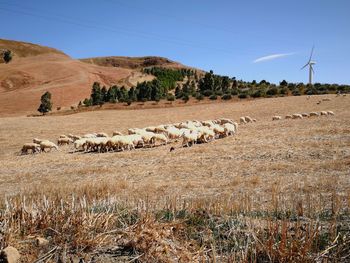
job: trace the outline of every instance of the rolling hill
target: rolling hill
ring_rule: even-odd
[[[157,57],[139,57],[135,58],[127,57],[112,57],[92,58],[77,60],[70,57],[66,54],[56,49],[29,43],[0,39],[0,49],[10,49],[13,53],[13,59],[9,64],[0,63],[0,116],[19,115],[35,113],[38,107],[41,95],[46,91],[51,91],[55,110],[58,107],[69,107],[76,104],[81,100],[89,96],[93,82],[98,81],[103,85],[110,86],[114,84],[130,86],[135,84],[139,81],[152,80],[153,76],[143,74],[139,71],[144,67],[153,66],[159,66],[171,68],[176,68],[187,67],[165,58]]]

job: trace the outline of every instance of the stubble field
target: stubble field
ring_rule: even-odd
[[[350,96],[323,95],[310,97],[287,97],[235,102],[227,102],[160,109],[96,111],[64,116],[0,118],[0,194],[2,199],[3,219],[12,229],[6,234],[3,242],[16,244],[28,235],[43,235],[52,240],[51,249],[54,245],[69,244],[67,254],[79,255],[117,244],[121,246],[115,235],[107,234],[101,242],[97,225],[90,237],[88,249],[82,249],[85,239],[74,240],[74,247],[69,241],[51,237],[44,230],[48,227],[58,229],[52,222],[57,214],[46,220],[46,227],[39,227],[31,214],[31,223],[24,226],[15,222],[13,213],[23,206],[24,195],[32,211],[34,202],[39,207],[40,200],[52,200],[52,205],[66,202],[68,210],[84,213],[76,207],[93,207],[102,202],[104,209],[120,207],[137,215],[134,221],[129,218],[120,225],[120,217],[114,215],[103,228],[102,233],[118,228],[130,233],[123,233],[123,240],[140,234],[146,241],[145,232],[131,232],[131,228],[142,222],[142,227],[151,224],[150,229],[157,229],[162,224],[181,224],[181,232],[162,237],[161,230],[154,239],[171,240],[167,247],[160,241],[153,245],[162,250],[145,245],[139,240],[133,240],[133,252],[128,254],[127,258],[149,262],[158,261],[192,261],[221,259],[227,261],[283,260],[306,261],[329,257],[346,261],[348,255],[340,248],[348,242],[350,197]],[[73,152],[73,146],[60,147],[59,151],[33,155],[18,155],[23,143],[31,141],[34,137],[56,141],[60,134],[83,134],[93,132],[106,132],[110,135],[115,129],[125,133],[128,128],[143,127],[189,120],[203,120],[224,117],[236,120],[247,115],[257,119],[256,123],[240,125],[236,135],[183,149],[180,142],[158,147],[111,153],[91,153]],[[332,110],[336,116],[290,120],[272,121],[271,116],[315,111]],[[289,229],[296,224],[304,224],[308,230],[300,234],[300,249],[296,253]],[[44,253],[40,250],[26,254],[28,246],[21,244],[21,250],[26,256],[24,261]],[[235,221],[244,223],[225,228],[226,236],[217,235],[216,230]],[[236,233],[237,229],[251,233],[250,239]],[[337,254],[334,247],[322,254],[334,241],[338,242]],[[323,97],[332,99],[317,104]],[[339,235],[343,238],[345,243],[339,243]],[[178,211],[186,211],[186,215],[181,215]],[[175,147],[175,151],[169,152],[170,147]],[[95,218],[90,208],[89,215]],[[47,205],[39,211],[46,211]],[[65,218],[66,214],[62,212],[60,216]]]

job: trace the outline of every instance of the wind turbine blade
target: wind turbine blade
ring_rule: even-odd
[[[309,61],[308,63],[304,65],[301,69],[301,70],[305,68],[305,67],[309,65]]]
[[[309,63],[311,61],[314,49],[314,44],[311,51],[310,57],[308,61]]]

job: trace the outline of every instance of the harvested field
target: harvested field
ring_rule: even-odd
[[[350,96],[325,95],[312,97],[308,100],[305,96],[206,104],[175,108],[115,111],[111,110],[96,111],[64,116],[0,118],[0,191],[2,200],[7,199],[8,204],[0,216],[11,229],[6,235],[3,242],[17,244],[28,262],[44,253],[18,241],[28,239],[27,235],[44,235],[53,239],[50,249],[60,245],[61,252],[66,243],[67,254],[90,255],[97,252],[99,262],[121,262],[133,259],[149,262],[216,260],[229,261],[284,261],[305,262],[330,258],[345,262],[349,257],[350,201]],[[183,149],[180,142],[170,145],[124,152],[104,153],[72,153],[73,146],[60,147],[60,151],[42,154],[19,156],[22,143],[29,142],[35,137],[55,141],[60,134],[81,134],[104,131],[111,135],[114,130],[125,132],[129,128],[156,125],[196,119],[203,120],[224,117],[236,120],[248,114],[258,122],[239,126],[237,135]],[[45,218],[45,226],[40,226],[32,217],[22,214],[22,224],[15,220],[14,212],[23,211],[23,196],[26,196],[27,207],[34,203],[51,218]],[[315,111],[332,110],[336,116],[273,121],[271,116]],[[68,217],[79,226],[71,226],[69,234],[74,233],[76,237],[68,240],[63,238],[64,224],[52,221]],[[111,258],[111,254],[118,254],[117,244],[125,252],[128,247],[133,249],[121,257]],[[53,238],[47,232],[48,228],[56,229],[62,236]],[[98,203],[101,209],[98,216],[92,210]],[[87,219],[89,227],[82,228],[82,217]],[[316,104],[320,99],[328,97],[332,100]],[[52,205],[41,206],[43,198]],[[61,212],[51,211],[58,205]],[[302,226],[306,228],[301,232],[295,229]],[[176,151],[168,152],[173,145]],[[106,248],[112,249],[108,255]]]

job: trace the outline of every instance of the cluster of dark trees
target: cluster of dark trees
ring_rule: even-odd
[[[254,81],[250,82],[246,82],[225,76],[215,75],[212,70],[200,77],[194,70],[188,69],[168,69],[156,67],[143,69],[144,73],[151,74],[157,77],[152,81],[142,82],[131,88],[129,90],[124,87],[113,86],[109,88],[102,87],[96,81],[93,85],[90,98],[86,98],[82,103],[87,106],[96,105],[101,105],[107,102],[115,103],[116,102],[125,102],[129,104],[136,101],[158,101],[162,99],[166,99],[170,101],[177,99],[181,99],[187,102],[192,97],[201,100],[207,97],[213,101],[219,97],[224,100],[232,99],[235,96],[242,99],[250,97],[254,98],[263,97],[286,96],[291,95],[295,96],[334,93],[350,93],[350,85],[326,84],[315,83],[314,85],[299,83],[289,83],[284,80],[277,85],[263,80],[259,82]],[[175,84],[182,81],[187,77],[187,82],[180,84]],[[174,89],[175,87],[175,92],[168,92]]]

